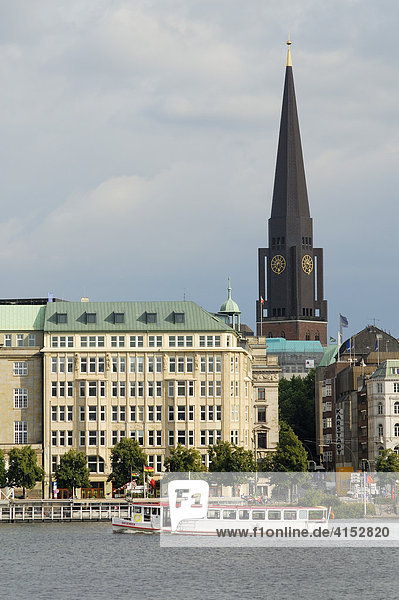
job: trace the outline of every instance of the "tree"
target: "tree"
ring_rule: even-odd
[[[202,458],[200,452],[193,448],[187,448],[178,443],[178,446],[170,451],[170,455],[166,458],[164,463],[166,469],[172,472],[192,472],[205,471],[206,469],[202,462]]]
[[[311,369],[305,378],[298,377],[293,376],[290,380],[282,378],[279,383],[279,418],[291,426],[294,432],[301,441],[305,441],[310,447],[313,454],[317,449],[314,442],[308,440],[315,440],[315,433],[316,429],[315,420],[315,370]]]
[[[44,477],[44,472],[42,468],[37,465],[37,455],[30,445],[25,447],[12,449],[9,453],[9,467],[7,473],[7,477],[8,485],[23,488],[23,496],[25,499],[26,489],[32,489],[38,481],[42,481]]]
[[[108,478],[108,481],[112,481],[115,488],[119,488],[131,480],[131,471],[137,471],[141,474],[143,472],[143,468],[147,463],[147,457],[139,443],[131,438],[124,438],[119,442],[117,443],[111,451],[111,461],[112,471]]]
[[[76,488],[91,487],[89,476],[89,470],[87,466],[87,458],[84,452],[79,452],[75,449],[71,449],[62,456],[54,474],[59,488],[65,488],[71,490],[74,497]]]
[[[0,452],[0,488],[4,488],[7,484],[6,474],[5,457],[4,453],[1,449]]]
[[[209,446],[208,453],[210,462],[210,466],[209,470],[213,472],[252,472],[257,470],[256,462],[252,451],[244,449],[228,442],[218,441],[216,444]]]
[[[399,472],[399,456],[391,449],[386,449],[382,450],[379,456],[376,461],[375,465],[376,471],[381,472]]]
[[[272,453],[260,462],[260,470],[270,472],[304,472],[308,470],[307,453],[305,449],[297,436],[289,425],[281,420],[280,425],[279,442],[277,445],[276,452]]]

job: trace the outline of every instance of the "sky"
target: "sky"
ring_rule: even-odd
[[[329,312],[329,334],[336,337],[340,312],[349,319],[348,336],[371,323],[399,336],[397,298],[399,294],[398,257],[399,84],[396,43],[399,5],[395,0],[284,0],[18,0],[3,4],[0,25],[0,251],[1,297],[46,297],[48,292],[71,301],[87,295],[91,300],[192,300],[211,311],[217,311],[227,295],[227,276],[232,278],[232,294],[242,310],[242,321],[254,328],[257,294],[257,248],[267,246],[267,224],[270,213],[286,57],[285,43],[290,31],[292,59],[315,247],[324,247],[325,289]]]

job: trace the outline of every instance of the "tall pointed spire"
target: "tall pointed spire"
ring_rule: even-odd
[[[310,217],[302,151],[293,75],[290,47],[292,41],[288,40],[287,62],[283,98],[275,176],[271,217]]]
[[[269,222],[269,248],[259,248],[259,299],[257,303],[257,332],[272,337],[283,337],[293,340],[319,340],[326,345],[327,333],[327,303],[324,299],[323,282],[323,249],[313,247],[313,224],[310,216],[298,118],[293,77],[290,47],[291,43],[290,38],[287,43],[288,48],[274,185],[271,215]]]

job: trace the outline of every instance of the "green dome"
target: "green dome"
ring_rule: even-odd
[[[230,313],[228,314],[237,313],[241,313],[240,309],[238,305],[231,297],[231,291],[230,278],[228,278],[228,299],[221,305],[219,313]]]

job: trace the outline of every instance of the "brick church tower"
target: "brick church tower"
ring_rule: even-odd
[[[323,249],[313,247],[313,224],[310,216],[293,77],[290,49],[291,42],[288,41],[287,61],[274,185],[271,214],[268,230],[269,248],[258,248],[259,272],[259,297],[256,308],[257,334],[269,337],[283,337],[289,340],[320,340],[323,345],[327,345],[327,302],[323,297]]]

